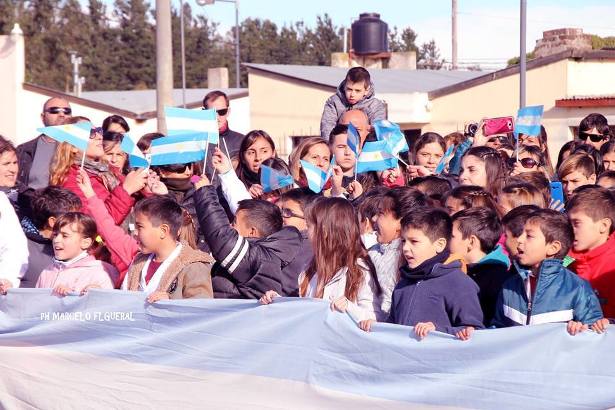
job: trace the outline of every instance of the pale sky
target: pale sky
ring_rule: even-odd
[[[276,0],[239,0],[240,20],[250,17],[268,18],[280,26],[302,19],[310,26],[315,25],[317,15],[327,13],[332,17],[334,24],[348,26],[362,12],[378,12],[389,27],[397,26],[400,30],[408,26],[414,29],[418,34],[417,44],[434,39],[440,48],[442,57],[450,62],[451,56],[451,0],[312,0],[306,1]],[[507,59],[519,54],[519,0],[458,0],[458,46],[460,62],[475,62],[502,65]],[[537,39],[542,38],[542,31],[565,27],[583,28],[584,32],[604,36],[615,36],[615,0],[528,0],[527,52],[533,49]],[[222,30],[226,31],[234,25],[234,4],[218,2],[204,7],[196,5],[195,0],[189,0],[195,14],[205,14],[212,20],[220,23]],[[178,7],[179,1],[175,0],[174,7]]]

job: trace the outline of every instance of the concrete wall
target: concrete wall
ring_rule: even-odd
[[[249,76],[250,114],[252,129],[262,129],[269,133],[274,140],[279,154],[285,156],[289,154],[292,148],[290,137],[295,136],[318,136],[321,116],[326,99],[336,91],[332,88],[303,82],[272,74],[251,70]]]

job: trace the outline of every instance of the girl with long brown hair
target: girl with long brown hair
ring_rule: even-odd
[[[299,297],[319,298],[331,302],[331,308],[341,312],[346,312],[357,322],[368,319],[384,319],[380,309],[380,288],[373,264],[361,242],[358,218],[352,205],[344,198],[320,198],[310,205],[305,214],[309,238],[313,248],[314,256],[306,271],[299,276]],[[261,303],[268,304],[279,295],[274,291],[268,291],[261,299]]]

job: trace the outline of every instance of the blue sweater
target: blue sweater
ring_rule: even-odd
[[[475,282],[462,272],[460,262],[456,261],[446,264],[449,253],[445,252],[425,262],[415,269],[404,267],[400,269],[402,278],[393,291],[391,311],[388,322],[402,325],[413,326],[420,322],[433,322],[437,331],[454,334],[466,326],[472,326],[476,328],[483,328],[483,316],[478,297],[479,289]]]

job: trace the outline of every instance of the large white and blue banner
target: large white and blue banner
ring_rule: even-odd
[[[278,299],[271,305],[261,306],[255,301],[227,300],[181,300],[147,304],[142,293],[93,290],[86,296],[58,298],[41,289],[17,289],[0,298],[0,407],[4,409],[39,408],[136,408],[191,409],[214,408],[251,409],[258,408],[293,409],[322,408],[353,409],[461,408],[498,409],[602,409],[615,406],[615,330],[611,326],[605,335],[587,331],[574,337],[567,335],[564,323],[474,332],[472,340],[464,342],[436,332],[417,342],[410,327],[380,324],[370,333],[361,332],[349,316],[331,311],[327,303],[319,300]]]

